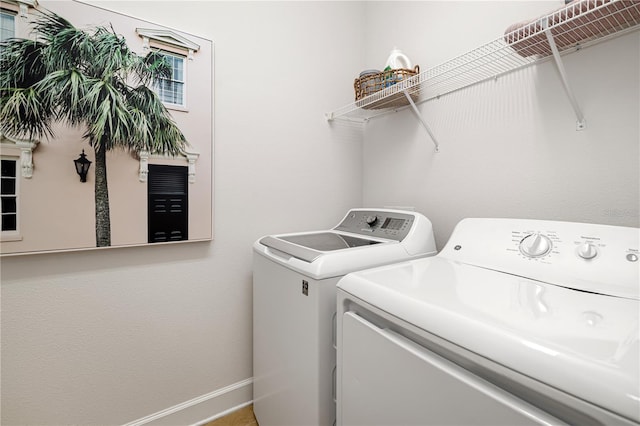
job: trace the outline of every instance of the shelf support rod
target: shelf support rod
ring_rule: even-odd
[[[541,20],[541,24],[544,31],[550,47],[558,70],[567,95],[577,118],[576,130],[582,130],[586,128],[586,124],[584,116],[569,84],[564,66],[553,36],[548,26],[548,17],[546,17]]]
[[[433,134],[430,128],[423,118],[413,100],[406,89],[403,92],[414,112],[417,117],[429,135],[433,142],[435,146],[435,151],[439,153],[439,144],[437,140]]]

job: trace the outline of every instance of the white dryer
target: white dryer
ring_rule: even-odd
[[[505,219],[465,219],[458,224],[445,248],[437,256],[348,274],[338,283],[338,366],[337,389],[338,425],[525,425],[529,424],[640,425],[640,341],[639,322],[640,310],[639,243],[640,229],[564,222]]]
[[[335,424],[335,370],[336,282],[347,273],[367,268],[437,254],[431,223],[426,217],[416,212],[382,209],[352,209],[335,228],[328,230],[268,236],[255,242],[253,272],[253,374],[254,412],[260,426],[315,426]]]

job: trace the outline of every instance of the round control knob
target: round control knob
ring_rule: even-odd
[[[534,233],[527,236],[521,240],[520,245],[520,250],[525,256],[534,258],[538,257],[542,257],[550,252],[552,248],[552,243],[550,239],[546,236],[542,234],[538,233]]]
[[[378,220],[377,216],[373,215],[365,217],[365,222],[371,227],[373,227],[378,221]]]
[[[577,253],[581,258],[586,259],[591,259],[597,256],[598,252],[596,247],[591,243],[587,242],[584,242],[577,247]]]

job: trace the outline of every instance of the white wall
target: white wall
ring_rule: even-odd
[[[564,62],[571,85],[586,117],[587,130],[576,131],[576,119],[553,62],[548,62],[421,104],[419,109],[441,145],[439,154],[434,152],[432,141],[410,110],[373,119],[366,125],[364,151],[364,204],[414,206],[432,220],[439,249],[443,246],[457,222],[464,217],[514,217],[589,222],[637,227],[640,223],[638,214],[640,188],[639,163],[640,33],[631,34],[590,47],[565,57]],[[509,25],[538,16],[563,5],[562,0],[522,2],[370,2],[367,7],[366,68],[382,67],[394,44],[425,70],[500,37]]]
[[[2,258],[2,425],[123,424],[252,378],[251,315],[251,244],[262,234],[325,228],[337,224],[346,210],[361,203],[361,135],[348,128],[327,125],[323,113],[351,101],[354,73],[362,64],[362,4],[346,2],[189,2],[105,1],[103,6],[213,40],[215,60],[214,242]],[[218,413],[202,410],[180,418],[168,417],[165,423],[188,424]],[[39,4],[54,11],[56,2],[41,0]]]
[[[436,155],[429,138],[409,111],[376,119],[366,124],[364,148],[356,126],[325,123],[322,114],[353,101],[353,78],[360,70],[382,66],[390,49],[396,44],[425,69],[498,37],[509,24],[558,7],[560,2],[281,2],[198,2],[104,1],[99,4],[214,40],[215,64],[214,242],[204,243],[2,258],[2,424],[116,424],[131,421],[251,378],[251,243],[262,234],[325,228],[335,224],[347,208],[359,205],[413,205],[432,219],[441,248],[458,219],[468,216],[514,216],[638,225],[638,34],[616,39],[566,58],[566,66],[589,123],[587,131],[575,132],[575,119],[551,64],[530,69],[429,102],[420,107],[443,147]]]

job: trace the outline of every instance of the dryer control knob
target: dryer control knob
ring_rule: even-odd
[[[598,252],[597,249],[594,244],[593,244],[589,242],[584,242],[577,247],[577,253],[581,258],[586,259],[591,259],[597,256]]]
[[[549,237],[539,233],[535,233],[527,236],[521,240],[520,245],[520,250],[525,256],[534,258],[543,256],[547,254],[551,251],[552,247],[552,243]]]
[[[373,215],[369,215],[371,216],[366,216],[365,219],[366,223],[371,227],[373,227],[378,221],[378,220],[377,216]]]

